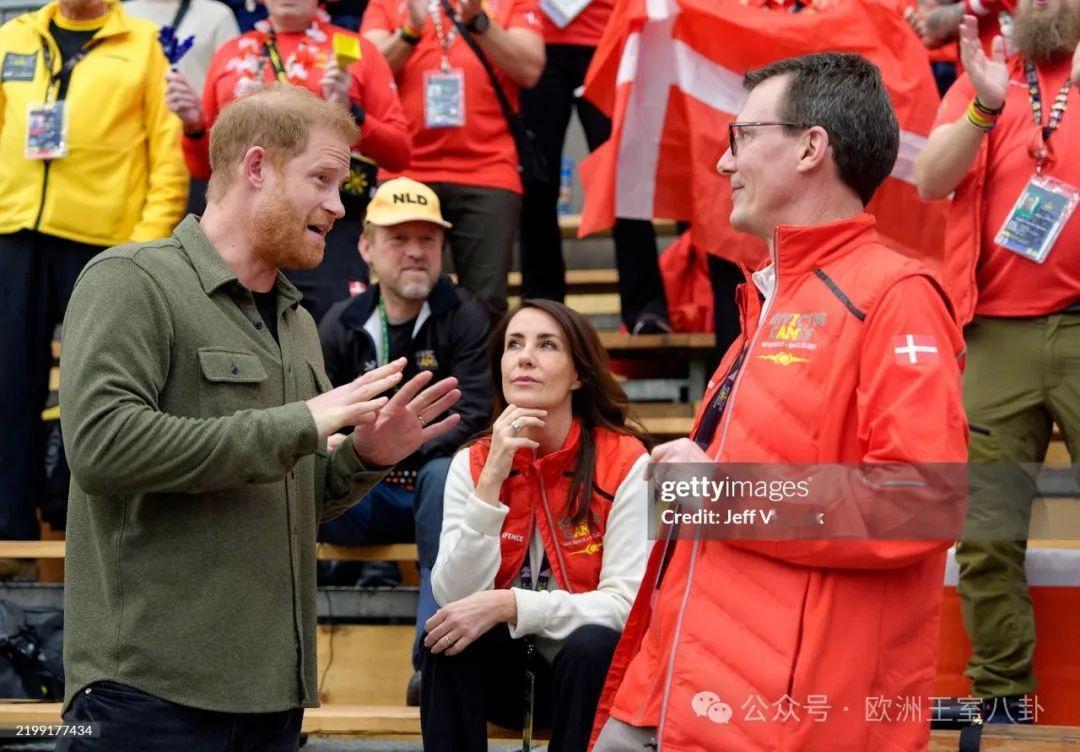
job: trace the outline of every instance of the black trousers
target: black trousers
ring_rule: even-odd
[[[522,200],[519,195],[505,189],[446,183],[431,183],[430,186],[439,198],[443,217],[454,226],[446,232],[446,244],[460,284],[486,302],[491,312],[493,326],[507,311],[507,277],[510,267],[513,245],[518,233]],[[449,264],[443,265],[449,272]]]
[[[96,737],[60,737],[55,752],[191,752],[294,752],[298,749],[303,709],[266,713],[230,713],[202,710],[170,702],[128,686],[108,681],[94,683],[77,693],[62,720],[69,725],[94,722],[98,724]]]
[[[739,312],[735,298],[735,291],[738,285],[746,281],[749,285],[749,294],[759,294],[753,282],[745,279],[739,266],[727,260],[711,254],[707,254],[708,269],[713,292],[714,312],[714,330],[716,338],[715,360],[712,371],[717,366],[727,350],[739,335],[741,330]]]
[[[595,48],[581,45],[547,45],[547,64],[536,87],[521,92],[521,106],[526,123],[536,136],[538,146],[546,156],[548,167],[547,181],[526,184],[521,219],[521,266],[524,297],[564,300],[566,292],[565,269],[557,212],[561,160],[567,128],[575,106],[591,152],[611,137],[611,122],[601,111],[584,99],[575,98],[574,91],[582,85]],[[643,313],[652,313],[668,321],[667,304],[658,265],[656,237],[652,222],[644,220],[617,219],[613,230],[623,323],[630,329]]]
[[[449,657],[424,649],[422,658],[421,721],[425,752],[487,752],[487,722],[510,728],[521,728],[524,718],[526,657],[524,641],[511,639],[507,626],[499,623],[458,655]],[[588,625],[577,629],[567,638],[551,665],[540,658],[534,660],[536,674],[534,730],[550,729],[549,752],[585,752],[603,685],[620,633],[604,626]]]
[[[106,249],[30,231],[0,235],[0,391],[0,500],[0,539],[25,540],[41,537],[34,510],[42,490],[45,475],[43,410],[47,400],[49,371],[52,363],[51,344],[56,326],[61,322],[79,273],[91,258]]]

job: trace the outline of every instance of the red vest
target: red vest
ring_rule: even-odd
[[[521,571],[535,526],[539,529],[555,581],[561,589],[573,593],[593,591],[598,587],[602,562],[604,533],[615,494],[633,465],[646,451],[637,438],[602,429],[594,430],[597,459],[587,521],[575,526],[566,522],[570,514],[569,490],[579,450],[581,430],[580,422],[575,418],[562,449],[534,460],[530,451],[520,449],[514,456],[511,473],[500,489],[500,501],[510,508],[501,531],[501,564],[495,579],[495,588],[509,588]],[[485,437],[470,447],[470,468],[474,483],[478,482],[490,449],[490,437]]]

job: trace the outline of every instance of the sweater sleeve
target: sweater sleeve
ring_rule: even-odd
[[[647,537],[648,503],[646,484],[644,478],[649,456],[643,454],[631,468],[616,492],[603,539],[603,557],[599,582],[596,590],[582,593],[570,593],[562,590],[536,591],[513,588],[517,605],[517,624],[509,629],[514,639],[533,634],[554,640],[563,640],[579,627],[589,624],[605,626],[619,631],[623,629],[643,576],[649,548]]]
[[[362,59],[353,65],[354,89],[360,93],[357,102],[364,110],[360,147],[362,153],[376,162],[381,167],[391,171],[401,171],[408,167],[412,152],[412,145],[404,113],[390,67],[376,46],[365,39],[361,39]]]
[[[492,589],[501,561],[500,536],[502,524],[510,509],[502,504],[492,505],[477,498],[469,467],[469,449],[463,449],[456,454],[451,463],[444,493],[443,522],[437,559],[432,571],[432,590],[438,605],[443,606],[480,591]]]

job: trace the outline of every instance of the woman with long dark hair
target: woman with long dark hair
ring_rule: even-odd
[[[452,462],[444,498],[444,517],[438,557],[432,573],[433,592],[442,608],[426,623],[421,689],[421,714],[425,749],[458,752],[487,750],[487,722],[529,731],[531,724],[550,730],[550,752],[572,752],[586,748],[603,681],[645,567],[648,510],[644,478],[648,441],[629,413],[627,398],[614,379],[596,332],[582,315],[559,303],[535,299],[508,314],[493,333],[490,359],[495,394],[493,426],[483,437],[459,451]]]

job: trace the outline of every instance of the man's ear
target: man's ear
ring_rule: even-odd
[[[259,146],[252,146],[245,154],[241,167],[244,180],[251,188],[260,189],[265,185],[268,179],[268,172],[271,168],[268,162],[265,150]]]
[[[372,263],[372,247],[368,239],[366,232],[362,232],[358,244],[360,254],[362,258],[370,267]],[[378,232],[378,228],[372,228],[373,233]]]
[[[827,131],[819,126],[813,126],[804,133],[800,140],[800,150],[797,171],[805,173],[818,168],[828,156],[830,141]]]

